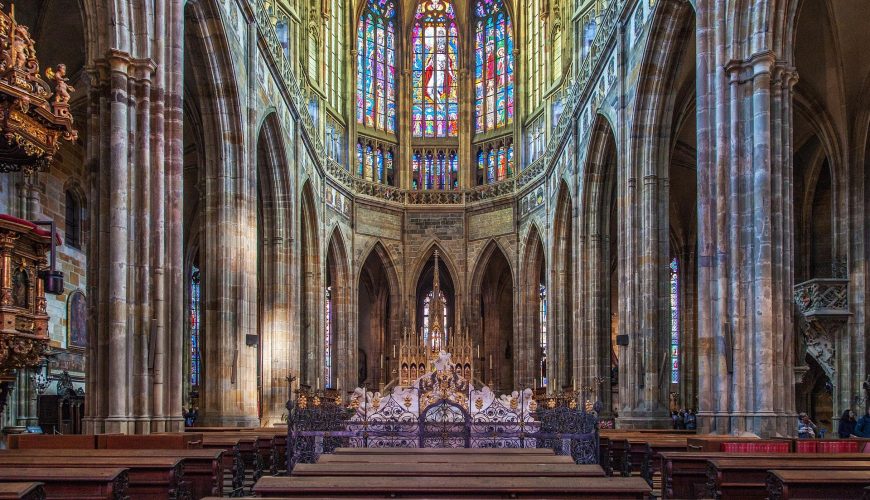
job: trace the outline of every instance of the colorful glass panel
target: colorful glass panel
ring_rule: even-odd
[[[382,183],[384,180],[384,159],[383,152],[379,147],[376,152],[376,156],[375,160],[376,164],[376,170],[377,182]]]
[[[541,386],[547,387],[547,373],[546,365],[548,345],[547,344],[547,291],[546,287],[543,283],[539,285],[539,311],[540,333],[540,361],[539,370],[541,377]]]
[[[434,297],[434,290],[430,290],[425,297],[423,301],[423,323],[422,327],[423,331],[423,341],[424,345],[428,345],[429,339],[429,329],[430,307],[431,302]],[[444,336],[444,341],[447,341],[447,302],[443,291],[440,291],[439,294],[443,308],[443,317],[442,328]]]
[[[412,165],[413,172],[412,179],[412,189],[419,189],[423,183],[420,179],[422,167],[422,158],[420,152],[416,152],[413,154]]]
[[[678,260],[674,257],[670,264],[670,298],[671,320],[671,383],[675,384],[679,384],[679,352],[680,330],[680,297]]]
[[[340,111],[343,107],[344,67],[345,58],[344,53],[344,0],[330,0],[329,27],[327,34],[325,47],[327,68],[328,97],[330,105],[335,109]]]
[[[451,182],[451,187],[454,189],[458,188],[458,156],[456,152],[450,152],[449,162],[450,162],[449,166]]]
[[[514,46],[512,24],[501,0],[478,0],[475,11],[477,18],[475,44],[475,131],[481,133],[500,128],[512,123],[514,111]]]
[[[395,132],[395,31],[394,27],[395,7],[391,0],[369,0],[367,8],[361,17],[358,28],[357,51],[357,122],[367,127],[389,132]]]
[[[332,310],[331,286],[325,288],[325,339],[324,362],[324,378],[326,387],[331,387],[332,375],[332,329],[332,321],[333,317]]]
[[[452,4],[446,0],[425,0],[418,6],[412,35],[413,45],[412,78],[413,84],[412,107],[412,132],[415,137],[454,137],[458,135],[458,70],[457,57],[459,52],[457,27],[454,21],[454,12]]]
[[[200,384],[201,362],[201,345],[200,347],[201,319],[200,271],[197,266],[192,266],[190,280],[189,326],[190,348],[190,382],[191,386],[197,386]]]

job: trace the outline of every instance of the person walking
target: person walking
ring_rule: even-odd
[[[838,428],[838,436],[842,439],[848,438],[854,434],[857,423],[854,412],[850,409],[846,409],[843,413],[839,421]]]

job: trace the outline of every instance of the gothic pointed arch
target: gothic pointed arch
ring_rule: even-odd
[[[510,260],[502,248],[495,240],[491,240],[484,248],[477,260],[469,293],[469,308],[466,316],[473,344],[479,345],[483,355],[488,364],[482,365],[487,369],[481,373],[486,383],[493,384],[494,390],[511,391],[515,386],[516,344],[514,314],[514,277]]]
[[[320,374],[320,359],[318,355],[318,339],[322,323],[320,313],[322,301],[320,296],[322,287],[321,276],[321,257],[318,228],[320,223],[311,184],[308,180],[301,189],[300,216],[300,242],[299,255],[301,272],[299,277],[300,303],[300,311],[299,320],[300,324],[299,361],[300,365],[299,374],[300,384],[314,386]]]
[[[519,287],[520,315],[517,322],[519,331],[517,338],[517,352],[534,353],[517,359],[515,382],[524,387],[539,387],[548,376],[546,368],[547,346],[552,344],[547,327],[549,312],[547,306],[548,295],[547,258],[539,226],[532,222],[524,241],[518,281]]]
[[[441,299],[445,305],[445,318],[442,325],[446,333],[450,333],[461,326],[461,311],[459,307],[462,297],[457,269],[449,256],[437,242],[433,241],[417,260],[413,273],[411,301],[414,306],[414,316],[409,319],[411,328],[418,332],[424,331],[428,326],[427,299],[431,301],[434,284],[435,255],[438,254],[438,272],[440,284],[440,289],[443,295]]]
[[[340,227],[336,226],[332,231],[327,244],[323,298],[324,302],[323,327],[319,342],[320,346],[320,357],[322,364],[322,387],[337,388],[346,388],[354,386],[357,381],[357,371],[351,367],[354,356],[347,354],[356,352],[356,339],[350,338],[349,320],[352,288],[348,249]]]
[[[624,169],[627,182],[637,182],[638,209],[634,209],[625,204],[624,230],[619,235],[625,237],[624,267],[634,271],[637,290],[620,309],[627,312],[620,320],[619,329],[631,335],[628,346],[620,346],[620,366],[625,369],[619,373],[619,414],[625,423],[634,418],[665,418],[668,414],[670,385],[669,352],[670,309],[666,300],[662,300],[669,280],[668,215],[668,180],[674,124],[679,119],[675,114],[680,89],[693,87],[682,78],[693,78],[694,61],[689,55],[689,48],[693,42],[694,13],[689,3],[663,2],[653,10],[649,23],[649,34],[643,50],[637,86],[637,107],[632,117],[631,134],[633,139],[626,145],[627,156],[636,159]],[[630,245],[631,241],[644,242],[639,245]],[[645,311],[639,315],[633,311]]]
[[[615,134],[608,119],[599,113],[592,125],[589,144],[583,169],[581,204],[578,231],[581,243],[579,247],[578,287],[578,354],[581,362],[579,383],[586,387],[596,387],[598,399],[603,403],[603,414],[610,414],[611,405],[612,383],[618,378],[619,347],[615,342],[619,326],[620,269],[619,262],[619,237],[617,201],[617,150]]]
[[[263,121],[258,135],[256,164],[257,178],[257,324],[258,345],[257,371],[260,382],[258,391],[261,425],[269,425],[280,421],[286,402],[290,396],[286,382],[287,376],[299,370],[298,357],[287,355],[288,346],[298,345],[298,338],[294,338],[292,323],[292,300],[289,278],[292,274],[292,247],[287,244],[292,238],[292,223],[293,209],[287,157],[279,120],[275,112],[270,112]]]
[[[558,388],[566,387],[574,383],[575,352],[574,331],[574,275],[574,212],[572,196],[568,184],[563,180],[559,186],[553,219],[553,236],[549,291],[552,305],[552,332],[550,336],[554,341],[548,356],[549,363],[548,370],[552,386]]]
[[[196,0],[185,3],[184,12],[184,91],[196,102],[192,108],[199,111],[202,135],[196,138],[202,155],[198,160],[200,183],[196,185],[201,207],[200,243],[202,330],[202,368],[199,401],[202,422],[215,425],[228,424],[236,425],[259,424],[256,412],[256,379],[246,374],[255,372],[256,353],[244,349],[244,334],[256,334],[256,316],[243,314],[248,306],[246,298],[229,292],[238,288],[254,290],[256,286],[256,260],[242,258],[244,228],[254,227],[256,220],[256,209],[252,178],[254,169],[241,145],[245,143],[239,92],[235,78],[229,78],[236,70],[228,33],[218,6],[213,0]],[[230,398],[222,385],[227,378],[233,381],[242,397]],[[224,210],[225,206],[233,206],[235,210]],[[221,265],[237,261],[239,265]],[[162,242],[151,241],[158,248]]]
[[[399,344],[401,337],[402,305],[400,287],[393,259],[382,242],[376,241],[365,256],[358,275],[357,296],[358,337],[357,362],[359,383],[374,387],[388,383],[393,377],[389,369],[391,365],[394,346]],[[382,373],[381,356],[391,361],[383,365],[386,372]]]

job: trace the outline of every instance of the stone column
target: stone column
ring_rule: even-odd
[[[104,186],[108,193],[108,223],[106,228],[107,248],[107,260],[105,280],[101,280],[101,285],[106,287],[106,294],[103,298],[102,304],[106,311],[106,321],[104,325],[108,344],[107,375],[110,382],[107,388],[107,410],[105,431],[111,433],[125,433],[133,431],[129,420],[130,372],[128,356],[127,322],[132,312],[128,307],[128,253],[129,139],[130,135],[129,108],[129,88],[128,73],[130,62],[129,54],[118,51],[110,51],[106,61],[109,81],[107,101],[108,123],[109,130],[103,130],[109,135],[108,162],[108,185]]]
[[[734,15],[726,2],[699,0],[697,8],[698,142],[698,210],[699,222],[698,289],[699,431],[727,433],[747,431],[762,435],[793,434],[795,429],[792,283],[793,243],[791,138],[792,132],[792,89],[797,77],[793,69],[766,45],[773,41],[755,34],[768,30],[765,25],[731,30],[725,20]]]

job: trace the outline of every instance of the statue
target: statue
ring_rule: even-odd
[[[6,68],[23,69],[28,59],[28,50],[31,44],[28,27],[22,25],[18,25],[11,31],[6,54]]]
[[[69,102],[71,92],[75,92],[75,88],[68,84],[69,79],[66,76],[66,65],[61,63],[57,65],[53,70],[50,66],[45,72],[47,78],[55,83],[55,92],[52,102],[55,104],[65,104]]]

